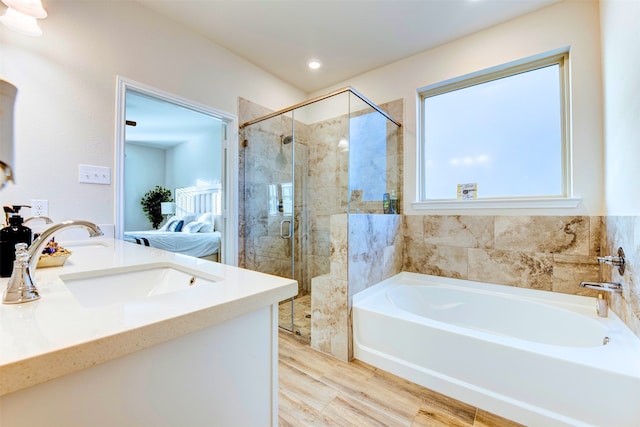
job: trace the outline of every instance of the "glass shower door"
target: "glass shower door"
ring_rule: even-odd
[[[244,267],[253,270],[295,279],[294,234],[294,200],[295,196],[294,175],[294,153],[293,122],[290,117],[283,115],[244,128],[244,146],[242,162],[244,163],[244,210],[242,219],[244,244]],[[280,303],[279,326],[290,331],[294,331],[293,322],[293,299]]]

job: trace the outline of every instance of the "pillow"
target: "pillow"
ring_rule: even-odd
[[[213,216],[211,212],[206,212],[208,213],[204,213],[198,216],[197,220],[198,222],[207,223],[213,223]]]
[[[179,219],[178,217],[174,215],[167,220],[163,226],[159,228],[159,231],[168,231],[168,228],[171,223],[176,221]]]
[[[212,223],[208,222],[209,223],[203,223],[202,227],[200,228],[198,232],[203,233],[210,233],[214,231],[214,227]]]
[[[186,214],[180,218],[184,223],[185,224],[187,224],[196,220],[196,214]]]
[[[169,224],[166,230],[166,231],[171,232],[178,232],[182,229],[184,222],[181,220],[175,220],[170,223]]]
[[[197,221],[193,221],[184,225],[182,228],[182,232],[187,233],[197,233],[205,223]]]

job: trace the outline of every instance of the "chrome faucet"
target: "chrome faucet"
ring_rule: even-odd
[[[24,220],[23,223],[24,224],[30,221],[35,220],[41,219],[42,220],[47,224],[52,224],[53,222],[53,220],[47,216],[46,216],[38,215],[40,216],[36,216],[30,217]]]
[[[22,303],[32,301],[40,298],[34,278],[38,260],[44,248],[51,239],[53,235],[63,230],[71,228],[84,228],[88,230],[90,237],[95,237],[103,235],[102,230],[96,225],[88,221],[76,220],[58,223],[52,226],[47,229],[27,248],[25,243],[20,243],[16,245],[16,258],[13,271],[3,298],[3,303],[8,304]]]
[[[605,282],[602,280],[603,276],[602,269],[603,264],[605,264],[617,267],[620,275],[624,275],[626,263],[623,249],[619,246],[616,256],[611,256],[597,257],[599,268],[599,279],[597,282],[587,281],[583,281],[580,283],[580,287],[584,287],[592,289],[614,293],[622,293],[622,285],[619,283]]]
[[[582,281],[579,286],[592,289],[614,293],[622,293],[622,285],[618,283],[606,282],[602,282]]]
[[[620,246],[617,251],[617,255],[613,256],[612,255],[608,256],[600,257],[597,258],[600,265],[605,264],[612,266],[618,267],[618,271],[620,275],[623,275],[625,271],[625,267],[626,263],[624,250]]]

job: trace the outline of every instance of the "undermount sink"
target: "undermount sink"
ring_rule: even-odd
[[[61,279],[81,305],[88,307],[96,307],[142,299],[164,294],[185,290],[195,286],[211,286],[222,279],[217,277],[205,275],[190,270],[177,264],[163,263],[113,269],[100,270],[60,275]]]

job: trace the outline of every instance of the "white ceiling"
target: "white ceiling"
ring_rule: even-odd
[[[125,130],[125,139],[127,143],[150,146],[167,149],[187,141],[193,140],[205,135],[209,135],[217,128],[221,126],[220,120],[211,116],[141,94],[127,90],[126,97],[126,120],[136,122],[135,126],[126,125]]]
[[[352,77],[545,6],[561,0],[135,0],[185,25],[306,93],[311,93],[344,81]],[[126,118],[138,122],[136,127],[126,126],[126,142],[157,146],[165,149],[200,135],[210,123],[211,117],[134,93],[128,93]],[[305,64],[312,58],[318,59],[324,64],[320,70],[312,71]]]
[[[350,78],[450,41],[560,1],[556,0],[136,0],[144,5],[181,23],[308,94],[344,81]],[[324,66],[315,71],[307,69],[306,62],[312,58],[319,59]]]

